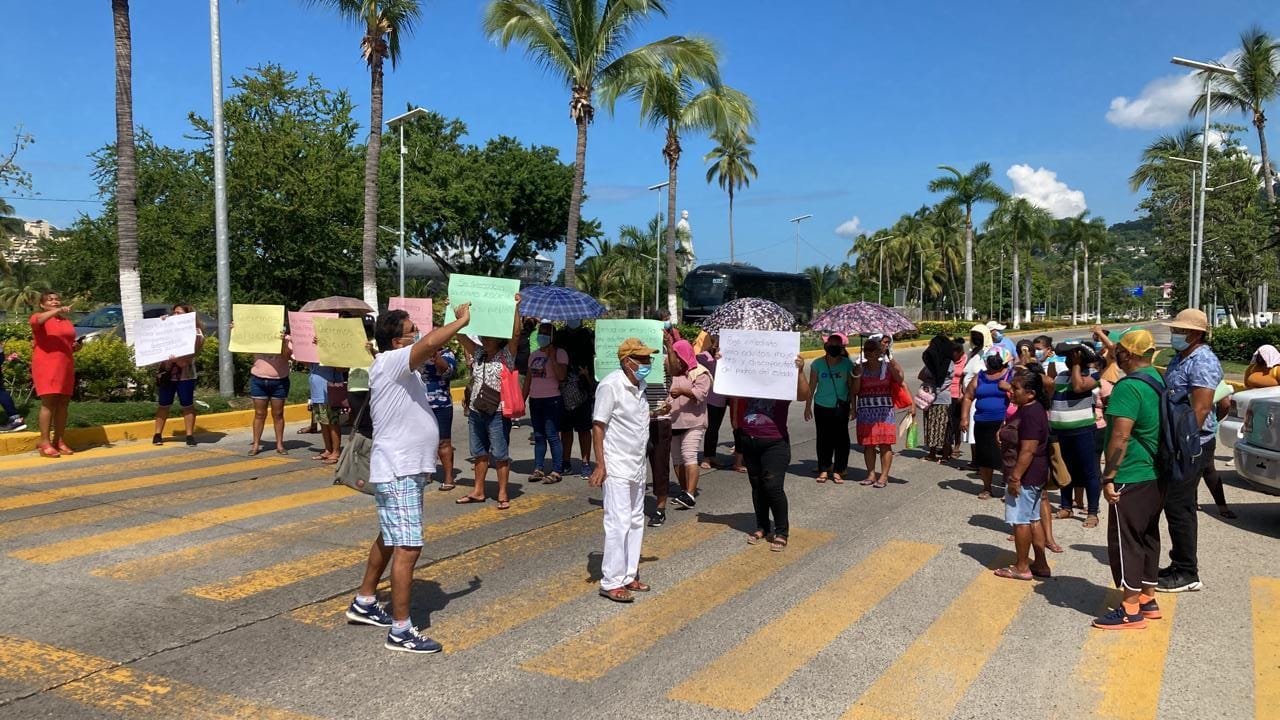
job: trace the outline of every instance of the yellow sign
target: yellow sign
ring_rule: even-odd
[[[231,333],[229,348],[231,352],[277,354],[281,352],[282,344],[281,336],[284,329],[285,308],[281,305],[266,305],[234,304],[232,316],[234,323]]]
[[[370,368],[373,359],[367,347],[367,340],[362,319],[354,318],[332,318],[316,317],[313,323],[320,365],[342,368]]]

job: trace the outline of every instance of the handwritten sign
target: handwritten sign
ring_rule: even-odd
[[[330,313],[308,313],[292,311],[288,313],[290,334],[293,350],[293,358],[300,362],[311,363],[320,362],[315,337],[314,321],[318,318],[337,318],[338,314]]]
[[[373,359],[366,346],[367,340],[362,320],[357,318],[329,318],[321,317],[313,320],[318,360],[321,365],[342,368],[370,368]]]
[[[714,386],[715,392],[726,396],[795,401],[797,389],[797,372],[795,361],[800,349],[800,333],[738,330],[724,330],[719,333],[721,358],[717,364]]]
[[[420,333],[425,335],[433,329],[433,300],[429,299],[394,297],[389,299],[388,310],[404,310],[409,314],[410,318],[417,327]],[[446,322],[450,320],[447,316]]]
[[[662,322],[654,320],[597,320],[595,331],[596,364],[595,369],[597,380],[603,379],[607,375],[620,367],[617,355],[618,348],[627,338],[637,338],[650,347],[660,352],[653,354],[652,369],[646,381],[651,384],[662,384],[665,380],[662,336],[663,332]]]
[[[470,301],[470,322],[465,331],[471,335],[504,338],[511,338],[516,310],[515,296],[519,291],[519,280],[454,274],[449,278],[449,304],[454,307]]]
[[[185,313],[162,318],[143,319],[136,322],[130,336],[134,343],[135,361],[138,368],[166,361],[171,357],[181,357],[193,354],[195,350],[196,328],[196,313]]]
[[[280,305],[264,305],[234,304],[233,309],[234,328],[232,328],[229,346],[230,352],[241,353],[259,353],[272,354],[279,353],[281,348],[281,335],[284,326],[285,308]]]

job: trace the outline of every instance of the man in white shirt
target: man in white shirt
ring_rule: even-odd
[[[649,435],[650,408],[645,396],[645,380],[651,369],[652,357],[656,351],[635,338],[629,338],[620,345],[617,352],[620,368],[606,376],[597,387],[593,415],[593,446],[598,461],[588,483],[593,487],[604,487],[603,499],[605,542],[601,571],[600,595],[616,602],[628,603],[634,600],[633,592],[647,592],[651,588],[638,580],[638,572],[644,525],[644,507],[646,480],[646,451]]]
[[[373,441],[369,472],[379,519],[380,532],[371,549],[362,583],[345,616],[352,622],[390,628],[384,647],[392,650],[415,653],[435,653],[443,649],[439,643],[418,633],[412,624],[409,611],[414,568],[423,544],[422,494],[429,474],[434,472],[439,442],[439,429],[424,385],[417,370],[470,322],[469,303],[454,308],[456,320],[423,336],[404,310],[393,310],[379,317],[374,336],[379,351],[369,371],[369,409],[373,424]],[[391,613],[376,603],[376,587],[389,563],[391,567]]]

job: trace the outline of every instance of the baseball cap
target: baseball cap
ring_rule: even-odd
[[[1007,326],[1000,323],[997,321],[993,320],[987,322],[985,326],[990,330],[997,331],[1002,331],[1008,328]]]
[[[1122,337],[1129,332],[1138,328],[1136,326],[1123,329],[1114,330],[1107,333],[1108,339],[1113,343],[1119,343]]]
[[[1127,351],[1136,355],[1145,355],[1150,352],[1155,348],[1155,342],[1153,336],[1148,330],[1141,328],[1134,328],[1124,333],[1122,337],[1116,343],[1127,350]]]
[[[651,356],[657,352],[656,350],[647,346],[640,340],[636,338],[628,338],[622,342],[618,348],[617,356],[620,359],[628,357],[646,357]]]
[[[1204,312],[1200,310],[1192,308],[1188,308],[1179,312],[1172,322],[1166,324],[1173,329],[1179,329],[1197,331],[1208,333],[1210,329],[1208,318]]]

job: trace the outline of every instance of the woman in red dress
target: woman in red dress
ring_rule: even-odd
[[[877,336],[870,336],[862,345],[864,361],[854,369],[852,377],[852,393],[856,399],[856,440],[863,448],[868,475],[859,484],[885,488],[888,481],[893,458],[893,446],[897,439],[897,426],[893,398],[895,387],[903,383],[904,373],[899,363],[886,355],[885,347]],[[877,458],[880,465],[880,473],[876,472]]]
[[[41,437],[38,446],[39,452],[46,457],[75,454],[64,439],[69,401],[74,391],[75,382],[73,353],[77,345],[74,326],[69,319],[71,307],[62,304],[58,292],[43,292],[40,297],[40,311],[31,316],[30,321],[33,336],[32,377],[35,392],[41,401],[39,420]]]

